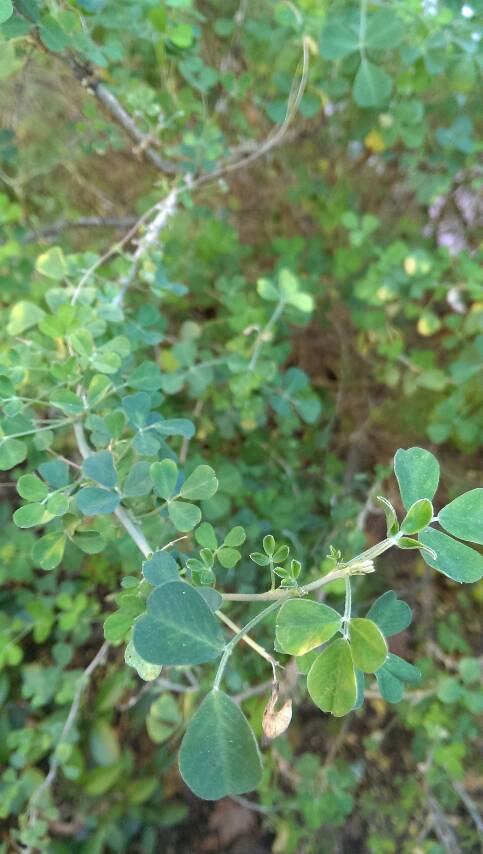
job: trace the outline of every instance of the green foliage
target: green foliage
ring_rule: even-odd
[[[2,475],[0,634],[1,819],[8,850],[71,851],[154,851],[188,844],[173,828],[186,817],[183,788],[173,768],[180,740],[180,775],[197,796],[211,800],[256,789],[277,851],[317,854],[355,847],[350,812],[357,810],[361,846],[377,853],[435,847],[421,791],[439,799],[466,851],[476,842],[454,787],[476,752],[474,716],[481,708],[474,643],[479,592],[452,586],[482,578],[482,491],[477,485],[477,453],[482,435],[482,280],[476,229],[479,182],[477,25],[471,9],[453,2],[380,4],[260,4],[83,0],[59,4],[0,0],[0,94],[4,128],[0,133],[0,315],[0,468]],[[294,700],[293,729],[265,751],[263,776],[258,746],[266,697],[258,695],[273,648],[280,661],[281,718]],[[406,592],[418,622],[410,643],[393,637],[409,628],[412,608],[378,582],[382,572]],[[337,736],[337,717],[352,712],[356,738],[347,748]],[[396,491],[387,464],[398,444],[418,444],[395,454]],[[432,601],[418,594],[433,568]],[[427,445],[442,446],[441,471]],[[247,645],[255,628],[264,649]],[[380,506],[386,518],[386,540],[379,525]]]

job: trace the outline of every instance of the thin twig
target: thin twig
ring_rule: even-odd
[[[30,799],[28,813],[29,824],[32,826],[36,823],[38,816],[37,804],[42,795],[51,788],[56,778],[60,765],[60,760],[58,752],[59,745],[66,741],[69,734],[75,723],[79,711],[81,698],[84,691],[94,670],[104,661],[109,647],[108,643],[104,642],[94,657],[78,679],[74,696],[69,712],[57,743],[57,747],[52,756],[49,767],[49,772],[41,784],[33,793]]]

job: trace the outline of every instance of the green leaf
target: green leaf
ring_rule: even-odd
[[[430,528],[420,534],[420,539],[422,543],[432,549],[437,554],[436,559],[423,550],[422,556],[427,564],[453,580],[462,583],[470,583],[478,581],[483,575],[483,555],[466,545],[437,530]]]
[[[359,50],[359,33],[345,21],[333,18],[335,19],[327,23],[323,28],[320,36],[319,47],[320,53],[323,58],[329,60],[340,59],[350,54]]]
[[[181,717],[177,703],[172,694],[164,693],[159,696],[150,706],[149,713],[146,719],[146,727],[149,737],[156,743],[162,743],[171,737],[171,736],[182,722]]]
[[[412,613],[411,609],[407,603],[398,599],[396,594],[393,590],[389,590],[377,599],[372,605],[367,614],[367,618],[373,621],[387,638],[404,630],[410,625],[412,618]]]
[[[251,791],[257,787],[262,777],[262,765],[260,755],[253,731],[239,707],[221,690],[213,690],[207,696],[191,720],[182,742],[179,757],[179,767],[182,778],[197,797],[208,800],[216,800],[229,795],[238,795]]]
[[[68,512],[69,506],[69,497],[64,494],[60,493],[51,496],[46,504],[46,511],[54,517],[59,517],[64,515]]]
[[[439,482],[440,470],[438,460],[428,451],[418,447],[414,447],[407,450],[399,449],[396,453],[394,460],[394,468],[404,506],[407,511],[418,499],[425,498],[431,501],[435,495]]]
[[[17,336],[33,326],[37,325],[45,316],[45,312],[37,305],[28,301],[22,301],[15,304],[10,311],[9,322],[7,325],[7,333],[11,336]]]
[[[196,590],[185,583],[178,581],[173,581],[156,588],[147,599],[147,613],[141,617],[134,626],[133,641],[136,651],[147,662],[160,665],[174,665],[197,664],[213,660],[220,655],[224,647],[224,638],[217,620],[204,600]]]
[[[123,495],[127,497],[139,497],[147,495],[152,491],[152,481],[150,475],[150,464],[145,461],[139,461],[132,466],[124,483],[123,488]]]
[[[213,526],[209,523],[204,522],[195,530],[195,538],[198,544],[204,548],[214,551],[218,548],[218,544],[215,532]]]
[[[383,634],[377,624],[371,620],[366,618],[355,618],[350,621],[349,629],[352,655],[355,666],[367,673],[373,673],[379,669],[383,664],[387,656],[388,652],[387,644]]]
[[[44,505],[39,503],[33,503],[21,507],[14,512],[13,519],[18,528],[28,528],[48,522],[52,517],[48,514]]]
[[[76,501],[78,509],[84,516],[103,515],[112,513],[119,506],[120,498],[118,494],[99,487],[84,487],[76,494]]]
[[[258,552],[254,552],[249,555],[250,559],[258,565],[261,566],[266,566],[271,562],[268,556],[262,553]]]
[[[32,550],[32,557],[34,564],[39,566],[46,571],[55,569],[60,563],[63,557],[66,542],[66,538],[63,531],[56,531],[47,534],[36,541]]]
[[[276,546],[275,538],[271,535],[266,535],[263,539],[263,548],[265,552],[268,556],[273,556]]]
[[[246,539],[246,533],[243,527],[239,526],[235,526],[234,528],[230,530],[224,540],[224,546],[234,548],[236,548],[244,543]]]
[[[69,481],[69,467],[65,461],[57,459],[39,465],[38,470],[42,476],[53,489],[60,489],[68,485]]]
[[[37,258],[35,266],[36,271],[45,276],[56,281],[62,280],[66,274],[67,270],[65,259],[62,250],[58,247],[54,246]]]
[[[281,563],[285,562],[289,555],[290,550],[288,546],[282,545],[277,549],[273,555],[273,562],[277,564],[281,564]]]
[[[376,672],[376,678],[381,695],[387,702],[394,703],[398,703],[402,698],[404,693],[405,683],[416,683],[421,677],[421,673],[416,667],[393,653],[389,653],[383,667]]]
[[[461,539],[476,543],[483,544],[483,488],[477,488],[461,495],[443,508],[439,513],[438,520],[441,526],[449,533]]]
[[[392,86],[392,81],[388,74],[380,67],[365,59],[363,59],[359,67],[353,86],[353,97],[355,101],[360,107],[367,108],[379,106],[385,103],[391,94]]]
[[[414,534],[418,533],[428,526],[432,520],[434,511],[431,501],[425,498],[421,498],[414,503],[409,509],[404,519],[401,524],[400,531],[404,534]]]
[[[106,487],[112,487],[116,485],[117,481],[117,473],[114,466],[113,456],[108,450],[102,450],[91,455],[84,460],[83,465],[83,471],[85,476]]]
[[[20,477],[17,483],[17,491],[21,497],[28,501],[41,501],[47,497],[48,493],[48,488],[44,482],[34,474],[27,474]]]
[[[123,594],[120,603],[119,610],[108,616],[104,623],[104,637],[110,643],[117,644],[125,640],[132,627],[135,620],[144,611],[144,603],[142,599],[135,595],[129,595]]]
[[[27,455],[27,445],[22,441],[12,438],[2,438],[0,441],[0,470],[5,471],[11,469],[23,461]]]
[[[398,548],[405,549],[418,549],[422,552],[425,551],[435,557],[436,555],[434,551],[430,549],[426,546],[419,540],[405,536],[401,536],[396,540],[395,544]]]
[[[363,671],[358,669],[355,671],[356,681],[356,700],[353,709],[354,711],[360,709],[364,703],[365,691],[365,680]]]
[[[239,561],[241,559],[241,555],[239,551],[233,548],[222,547],[217,553],[217,558],[222,567],[226,569],[230,569],[234,567]]]
[[[218,488],[218,482],[215,472],[210,466],[204,465],[200,465],[194,470],[181,487],[180,494],[182,497],[192,500],[201,500],[211,498],[216,492]]]
[[[145,361],[132,371],[128,378],[128,385],[133,388],[149,392],[157,391],[161,388],[163,381],[162,375],[158,366],[153,362]]]
[[[96,765],[108,767],[118,761],[120,757],[120,747],[116,732],[106,721],[101,720],[97,720],[90,731],[89,738],[89,746],[91,755]]]
[[[78,530],[73,538],[73,544],[86,554],[97,554],[103,551],[106,545],[105,540],[99,532],[95,530],[82,530],[78,529]]]
[[[52,394],[50,398],[49,403],[53,406],[60,409],[68,415],[75,414],[81,414],[84,410],[84,406],[82,400],[75,393],[68,389],[60,389]]]
[[[173,495],[176,485],[178,477],[178,468],[175,462],[170,459],[165,459],[160,462],[153,463],[150,467],[150,474],[155,490],[163,499],[167,500]]]
[[[171,554],[166,551],[159,550],[154,552],[151,557],[144,561],[142,565],[143,574],[146,580],[154,586],[160,586],[170,581],[179,580],[179,569],[176,561]]]
[[[201,519],[201,511],[196,505],[186,502],[178,500],[169,504],[168,511],[169,517],[178,532],[188,532],[198,525]]]
[[[68,44],[69,40],[68,36],[54,18],[50,16],[47,16],[43,19],[44,23],[40,26],[39,31],[40,39],[47,49],[53,52],[62,52]]]
[[[386,518],[387,537],[391,537],[398,533],[399,529],[399,526],[396,512],[391,503],[384,496],[377,496],[377,500],[382,503]]]
[[[283,604],[277,615],[276,628],[276,637],[279,648],[285,652],[297,656],[302,655],[327,641],[341,628],[341,616],[337,611],[327,605],[310,600],[291,599]]]
[[[198,593],[200,594],[207,604],[211,611],[216,612],[220,608],[223,603],[223,598],[219,592],[213,588],[204,586],[206,587],[202,587],[196,588]]]
[[[157,422],[155,426],[157,432],[163,436],[182,436],[187,439],[191,439],[195,433],[194,423],[187,419],[180,418],[176,419],[171,419]]]
[[[0,24],[2,24],[8,20],[13,14],[13,7],[12,0],[0,0]]]
[[[135,669],[141,679],[147,682],[152,681],[158,678],[162,670],[162,667],[158,665],[154,665],[144,661],[137,652],[132,641],[129,641],[125,649],[124,660],[127,665]]]
[[[322,652],[317,656],[308,673],[307,684],[309,695],[317,707],[338,717],[345,715],[354,707],[357,696],[356,679],[350,645],[347,640],[340,638],[335,640]]]
[[[365,40],[365,44],[369,49],[380,50],[392,50],[399,45],[404,38],[405,32],[405,26],[402,20],[390,9],[381,9],[371,13],[368,17]]]

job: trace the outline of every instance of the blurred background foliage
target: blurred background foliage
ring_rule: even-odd
[[[269,531],[289,542],[308,570],[319,573],[330,545],[349,555],[384,536],[384,517],[373,501],[383,485],[390,500],[399,500],[388,476],[395,448],[419,444],[434,450],[441,462],[446,500],[477,485],[483,423],[483,290],[477,237],[481,221],[481,147],[477,128],[482,59],[477,4],[450,0],[396,0],[392,2],[205,0],[14,0],[0,0],[0,293],[1,335],[0,380],[9,361],[7,331],[23,344],[12,306],[23,300],[35,305],[68,273],[73,279],[121,238],[145,211],[185,181],[168,222],[129,285],[129,313],[122,332],[161,367],[163,412],[194,419],[197,430],[189,458],[215,467],[221,490],[202,504],[203,516],[223,534],[235,523],[246,527],[251,545]],[[381,572],[360,583],[359,606],[392,585],[413,607],[416,626],[392,639],[391,648],[421,666],[424,682],[395,710],[375,696],[343,722],[323,717],[300,696],[293,726],[266,753],[265,779],[256,797],[206,804],[190,795],[177,776],[175,751],[203,684],[196,668],[144,685],[124,666],[122,648],[114,648],[90,684],[45,817],[34,832],[25,824],[29,798],[42,781],[81,674],[97,647],[121,577],[139,572],[134,545],[105,519],[96,523],[107,544],[101,554],[82,554],[69,544],[58,570],[46,575],[35,560],[35,536],[9,521],[19,501],[12,481],[23,469],[1,472],[0,753],[0,851],[40,849],[52,852],[199,852],[331,854],[335,852],[477,852],[478,846],[477,716],[481,707],[477,617],[482,587],[460,590],[411,554],[381,559]],[[262,661],[245,651],[231,664],[226,681],[260,736],[265,696],[248,688],[268,679]],[[113,329],[119,321],[108,309],[130,265],[127,242],[94,279]],[[246,561],[224,572],[222,585],[248,591],[264,588],[257,567]],[[278,288],[290,270],[298,297],[272,317]],[[55,453],[73,453],[68,432],[59,432]],[[258,340],[256,371],[246,372],[246,358]],[[7,409],[0,427],[5,437],[18,413]],[[329,601],[338,602],[341,591],[330,587]],[[181,548],[188,553],[197,546],[190,538]]]

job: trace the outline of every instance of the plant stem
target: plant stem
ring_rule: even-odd
[[[226,646],[217,671],[213,685],[213,690],[218,690],[225,668],[234,648],[239,641],[243,639],[252,628],[264,619],[270,613],[275,610],[281,605],[281,601],[279,600],[274,602],[250,620],[229,642]]]
[[[343,635],[344,639],[348,639],[349,635],[349,627],[351,615],[352,602],[351,587],[350,577],[348,574],[345,579],[345,606],[343,620]]]

